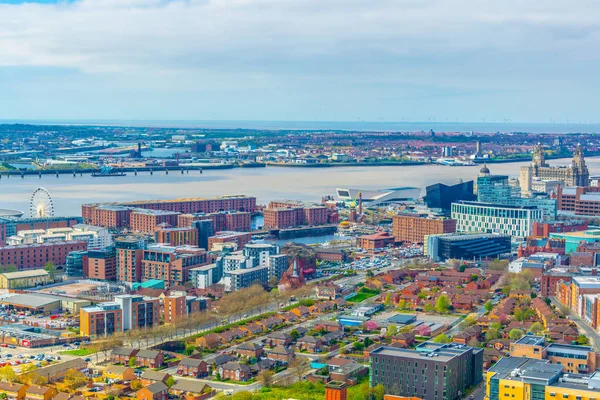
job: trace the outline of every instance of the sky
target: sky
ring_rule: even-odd
[[[596,0],[209,0],[0,0],[0,119],[187,120],[368,121],[481,121],[599,123],[597,108],[600,89],[600,3]]]

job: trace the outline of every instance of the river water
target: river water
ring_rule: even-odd
[[[420,166],[350,167],[315,168],[274,167],[258,168],[240,168],[225,170],[205,170],[203,174],[191,170],[187,175],[172,171],[168,174],[156,172],[152,176],[148,173],[138,173],[137,177],[130,173],[124,177],[101,177],[62,175],[58,178],[52,175],[19,177],[13,176],[8,179],[4,176],[0,181],[0,208],[18,209],[28,212],[31,193],[38,187],[44,187],[51,193],[56,215],[81,215],[81,204],[91,202],[127,201],[145,199],[165,199],[187,197],[210,197],[228,194],[243,194],[256,196],[258,204],[265,204],[274,199],[293,199],[319,201],[323,195],[335,195],[335,188],[381,189],[408,186],[424,188],[428,185],[436,183],[455,184],[459,179],[470,180],[476,177],[481,166],[454,167],[434,165]],[[493,164],[489,166],[492,173],[518,176],[519,168],[524,162]],[[600,174],[600,157],[586,159],[591,175]],[[571,159],[549,161],[551,165],[567,165]]]

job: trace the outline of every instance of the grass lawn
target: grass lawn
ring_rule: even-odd
[[[349,302],[357,302],[355,303],[361,302],[367,299],[375,296],[381,293],[379,292],[381,291],[374,289],[370,289],[365,287],[361,287],[359,291],[355,295],[348,299],[346,300]]]
[[[60,351],[62,352],[59,353],[65,355],[80,356],[86,356],[95,353],[91,350],[83,348],[80,349]]]
[[[376,294],[360,292],[348,299],[346,300],[349,302],[354,302],[358,303],[363,301],[369,298],[376,296],[378,294]]]

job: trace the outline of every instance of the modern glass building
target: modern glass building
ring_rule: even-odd
[[[531,235],[532,231],[533,223],[542,221],[542,211],[534,206],[514,206],[474,202],[466,202],[452,203],[451,217],[457,221],[456,232],[477,233],[495,233],[509,235],[516,238],[524,238]]]
[[[433,262],[443,261],[449,259],[458,259],[471,260],[490,257],[495,258],[511,251],[511,238],[509,235],[493,234],[441,234],[427,236],[424,245],[424,254],[430,258]]]
[[[439,210],[444,213],[449,213],[453,202],[464,201],[475,201],[476,197],[474,193],[474,181],[468,181],[466,182],[462,182],[455,185],[449,186],[440,183],[432,185],[426,187],[426,194],[423,199],[428,208]]]

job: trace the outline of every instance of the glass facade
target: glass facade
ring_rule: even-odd
[[[542,221],[542,211],[534,207],[515,207],[473,202],[461,202],[459,203],[453,203],[451,217],[457,221],[457,232],[470,232],[475,233],[480,232],[506,234],[515,237],[519,237],[523,238],[531,235],[533,223]]]

